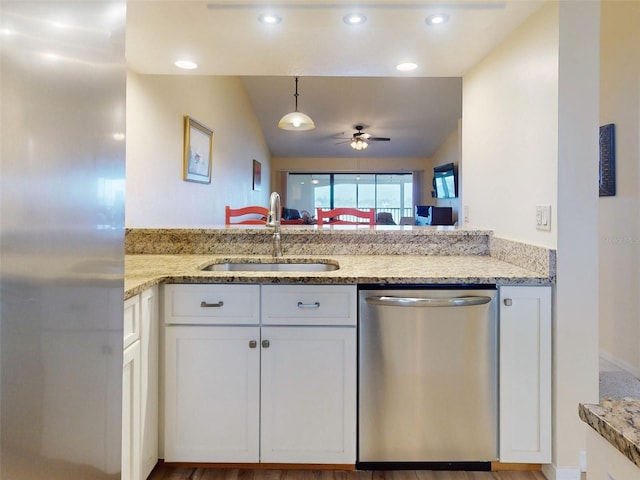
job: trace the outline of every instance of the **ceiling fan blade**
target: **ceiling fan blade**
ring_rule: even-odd
[[[371,137],[367,138],[367,141],[389,141],[392,139],[385,137]]]

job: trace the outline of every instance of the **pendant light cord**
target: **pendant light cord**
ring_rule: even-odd
[[[298,109],[298,77],[295,77],[295,95],[294,93],[295,101],[295,110],[297,113]]]

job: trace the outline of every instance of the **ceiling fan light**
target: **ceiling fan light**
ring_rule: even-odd
[[[287,114],[282,117],[277,125],[280,129],[293,131],[295,130],[302,131],[314,129],[315,125],[312,119],[307,115],[301,112],[295,111]]]
[[[368,142],[365,141],[361,139],[356,139],[351,142],[350,146],[355,150],[360,151],[366,149],[368,146]]]

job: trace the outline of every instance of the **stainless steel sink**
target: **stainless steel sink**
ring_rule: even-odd
[[[214,271],[233,271],[256,272],[315,272],[334,271],[339,268],[339,264],[328,261],[308,261],[297,259],[280,259],[276,260],[262,259],[251,260],[241,259],[233,259],[207,265],[201,268],[201,270]]]

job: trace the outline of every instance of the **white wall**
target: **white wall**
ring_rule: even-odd
[[[546,7],[534,16],[463,77],[462,156],[462,175],[463,207],[468,206],[469,226],[494,229],[495,235],[553,248],[556,244],[556,198],[557,194],[556,175],[557,167],[558,23],[552,7]],[[535,207],[540,204],[552,205],[552,232],[536,231]]]
[[[270,156],[260,127],[239,77],[164,76],[140,75],[130,71],[127,80],[127,183],[126,226],[130,228],[204,226],[224,223],[224,208],[227,204],[236,207],[254,204],[267,205],[269,192]],[[186,114],[215,130],[211,185],[183,181],[183,118]],[[252,167],[254,158],[262,163],[262,186],[260,191],[253,191]]]
[[[600,317],[600,347],[604,356],[640,376],[640,300],[637,294],[640,289],[640,221],[639,174],[640,154],[640,58],[637,49],[640,44],[640,2],[603,2],[601,13],[601,54],[600,125],[614,123],[616,130],[616,195],[612,197],[601,197],[599,201]]]
[[[544,466],[548,478],[579,479],[579,454],[586,447],[585,426],[577,416],[578,402],[598,402],[598,327],[597,203],[599,27],[599,4],[592,2],[549,2],[467,74],[463,79],[462,191],[463,205],[469,205],[470,224],[491,229],[499,236],[558,249],[557,280],[554,297],[553,400],[553,466]],[[552,206],[552,228],[550,232],[538,232],[535,227],[535,204],[546,204]]]
[[[576,409],[579,402],[598,403],[598,225],[597,221],[598,191],[599,62],[599,43],[600,1],[563,2],[559,3],[559,33],[558,150],[558,192],[557,277],[555,303],[554,340],[554,399],[555,427],[554,463],[561,468],[569,468],[579,464],[579,451],[586,449],[586,426],[577,418]]]

